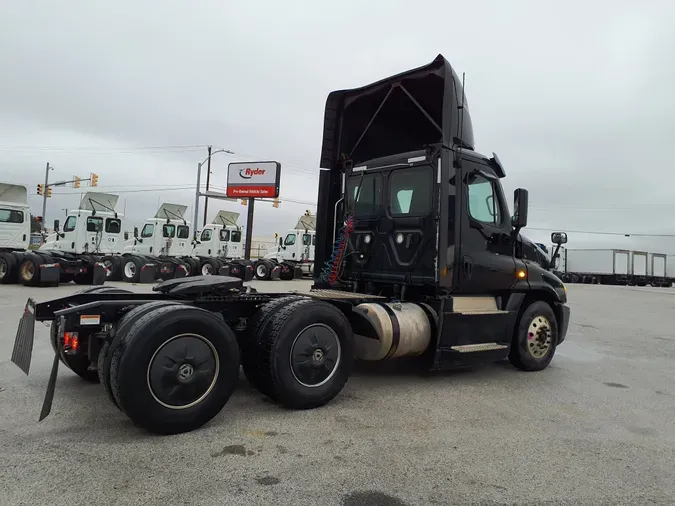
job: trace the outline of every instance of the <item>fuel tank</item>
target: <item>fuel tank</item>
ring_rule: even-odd
[[[426,304],[408,303],[363,303],[354,308],[353,326],[355,341],[355,351],[357,359],[372,361],[388,360],[395,358],[423,355],[430,343],[433,330],[436,326],[437,316],[433,309]]]

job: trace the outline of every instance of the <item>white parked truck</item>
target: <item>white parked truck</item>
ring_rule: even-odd
[[[97,264],[101,264],[105,269],[106,279],[113,280],[120,280],[121,257],[124,241],[123,235],[124,217],[115,211],[119,196],[113,194],[98,192],[87,192],[83,196],[77,209],[68,211],[62,228],[58,219],[54,221],[54,230],[39,249],[41,253],[49,254],[53,259],[61,264],[67,262],[61,268],[61,283],[73,281],[79,284],[93,284]]]
[[[261,259],[257,260],[254,265],[254,272],[257,279],[263,280],[270,279],[274,266],[279,265],[281,269],[279,275],[280,279],[285,280],[293,279],[297,269],[301,270],[302,275],[314,275],[314,257],[316,242],[316,216],[305,214],[299,218],[295,228],[288,231],[285,235],[278,238],[278,245]]]
[[[0,183],[0,284],[21,283],[28,286],[39,286],[58,285],[60,276],[59,265],[48,255],[28,251],[31,232],[31,215],[27,197],[27,190],[25,186],[6,183]]]
[[[125,243],[122,270],[122,277],[127,282],[140,282],[142,271],[150,266],[155,267],[155,277],[163,280],[199,274],[218,274],[223,267],[229,267],[233,276],[245,278],[245,263],[233,261],[229,263],[215,256],[199,256],[194,250],[191,223],[184,218],[187,206],[179,204],[163,203],[153,218],[147,219],[139,234],[137,228],[134,229],[134,238]]]
[[[204,227],[194,245],[193,254],[202,259],[211,258],[215,257],[222,261],[228,262],[232,260],[240,260],[243,256],[243,242],[242,244],[243,230],[236,224],[240,214],[236,212],[221,210],[215,217],[212,223]],[[212,274],[212,266],[208,263],[204,263],[202,274]]]

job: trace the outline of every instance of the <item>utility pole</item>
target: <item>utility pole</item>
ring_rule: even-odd
[[[248,198],[247,201],[248,210],[247,215],[246,229],[245,250],[244,254],[245,260],[250,260],[252,239],[253,224],[254,212],[254,206],[255,198]]]
[[[194,215],[193,224],[193,239],[196,240],[197,238],[197,225],[199,209],[200,184],[201,178],[201,172],[202,162],[198,163],[197,174],[196,192],[195,199]]]
[[[208,147],[207,171],[206,182],[206,192],[209,192],[210,174],[211,174],[210,170],[212,150],[212,146],[210,144]],[[203,225],[205,228],[207,220],[208,202],[209,200],[207,195],[205,198],[204,216],[203,221]],[[195,220],[195,233],[197,225]]]
[[[43,194],[42,220],[42,231],[46,230],[46,209],[48,189],[48,182],[50,166],[49,162],[47,162],[46,165],[45,180]]]

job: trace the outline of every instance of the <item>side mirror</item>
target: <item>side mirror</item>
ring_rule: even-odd
[[[133,234],[134,238],[138,238],[138,227],[134,227],[133,232]]]
[[[516,230],[526,227],[528,215],[528,190],[520,188],[514,191],[514,214],[511,219],[512,225]]]
[[[58,232],[59,230],[59,219],[55,220],[54,221],[53,227],[55,232]]]
[[[567,243],[567,234],[563,232],[556,232],[551,234],[551,242],[554,244],[561,245]]]
[[[283,247],[283,239],[281,236],[279,239],[279,246]]]

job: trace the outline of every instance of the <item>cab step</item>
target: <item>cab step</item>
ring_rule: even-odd
[[[452,346],[450,348],[451,351],[462,353],[484,352],[487,351],[502,350],[508,348],[508,346],[503,344],[495,343],[481,343],[479,344],[472,344]]]

